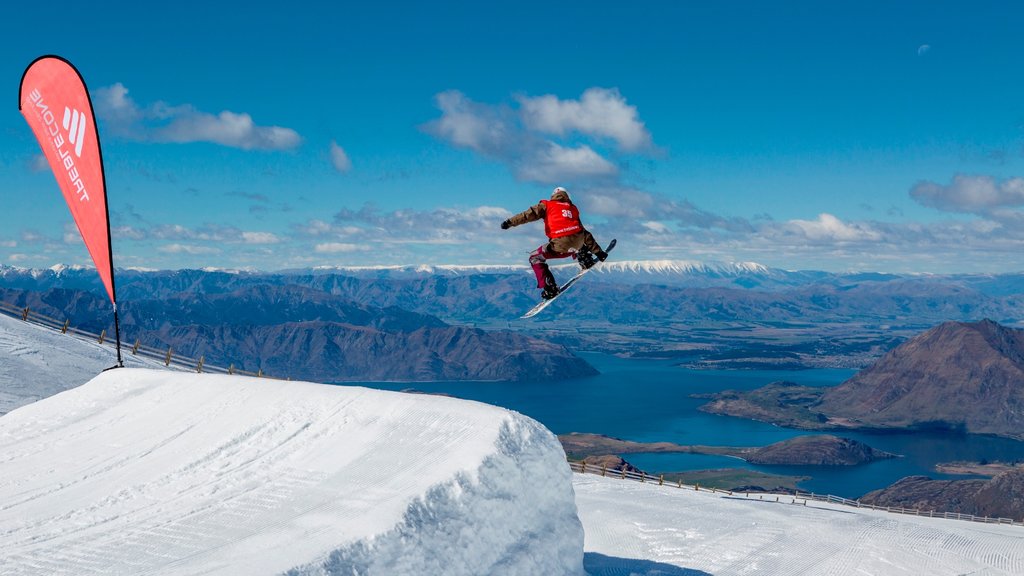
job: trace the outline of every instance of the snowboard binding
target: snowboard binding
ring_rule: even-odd
[[[598,261],[598,259],[585,245],[577,251],[576,257],[577,261],[583,270],[586,270],[594,266]]]

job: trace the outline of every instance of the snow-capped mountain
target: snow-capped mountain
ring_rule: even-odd
[[[683,260],[649,260],[619,261],[612,259],[594,269],[595,281],[628,282],[652,282],[685,285],[705,285],[709,283],[731,283],[739,281],[739,285],[749,287],[764,285],[794,285],[819,279],[828,274],[817,272],[796,272],[773,268],[754,262],[723,262]],[[394,279],[421,278],[427,276],[451,277],[473,275],[514,275],[531,274],[529,265],[524,264],[503,265],[430,265],[408,266],[327,266],[317,267],[312,270],[314,274],[340,274],[363,278]],[[576,269],[577,265],[571,261],[553,259],[550,263],[555,270]],[[294,270],[285,273],[302,273]]]

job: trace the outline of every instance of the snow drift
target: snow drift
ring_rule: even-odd
[[[583,574],[583,529],[576,512],[570,472],[556,438],[540,424],[517,413],[482,404],[441,397],[239,377],[120,369],[103,373],[82,386],[17,409],[0,418],[0,540],[5,574],[366,574]]]

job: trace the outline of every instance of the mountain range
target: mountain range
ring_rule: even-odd
[[[556,380],[593,375],[596,371],[564,346],[505,330],[488,331],[466,326],[452,326],[435,317],[394,307],[371,307],[306,287],[253,284],[227,292],[197,290],[193,283],[179,283],[180,292],[172,291],[173,282],[159,289],[154,287],[150,297],[125,300],[119,306],[122,337],[129,348],[134,341],[194,358],[203,357],[206,363],[284,377],[322,381]],[[112,333],[110,304],[105,295],[65,287],[37,291],[0,287],[0,301],[58,319],[70,318],[76,328],[97,333],[104,329]]]
[[[356,306],[383,311],[390,323],[418,323],[484,329],[489,333],[505,330],[554,343],[554,349],[590,350],[627,356],[673,359],[683,366],[699,368],[789,368],[827,367],[862,368],[914,335],[943,321],[974,321],[987,317],[1010,327],[1024,322],[1024,275],[909,275],[782,270],[753,263],[711,263],[684,261],[611,262],[600,265],[569,294],[530,322],[517,319],[539,299],[532,272],[525,266],[456,266],[338,267],[268,272],[205,270],[154,271],[126,269],[117,271],[118,294],[123,313],[134,307],[159,308],[161,300],[178,304],[177,313],[166,307],[162,313],[175,317],[172,324],[207,324],[180,319],[190,298],[204,301],[258,287],[275,287],[306,296],[316,293]],[[46,270],[0,266],[0,288],[38,293],[62,289],[103,294],[94,270],[59,265]],[[109,327],[109,314],[82,315],[74,305],[75,323],[86,322],[95,330]],[[554,266],[556,277],[568,278],[575,264]],[[301,320],[277,314],[275,324],[318,319],[302,315]],[[70,301],[80,297],[50,294],[47,298]],[[243,298],[249,307],[257,296]]]

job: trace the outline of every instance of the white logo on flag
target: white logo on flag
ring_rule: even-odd
[[[63,123],[63,127],[69,131],[69,142],[75,145],[75,152],[77,157],[81,157],[81,154],[85,137],[86,121],[85,113],[81,113],[77,110],[66,107],[64,112]]]

